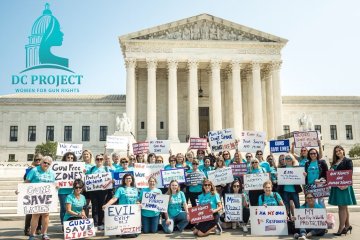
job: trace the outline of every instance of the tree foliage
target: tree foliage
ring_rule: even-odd
[[[53,158],[54,159],[56,158],[57,142],[47,141],[48,142],[37,145],[35,149],[35,153],[40,153],[44,156],[49,156]]]
[[[359,157],[360,155],[360,144],[357,144],[355,145],[350,149],[349,154],[350,157],[357,157],[355,156]]]

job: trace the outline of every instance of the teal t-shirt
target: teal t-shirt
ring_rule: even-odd
[[[318,166],[318,162],[316,161],[312,161],[312,163],[311,161],[307,170],[307,176],[308,184],[314,184],[316,179],[318,179],[320,174],[320,172]]]
[[[189,187],[189,191],[195,193],[195,192],[197,193],[202,192],[202,184],[198,184],[196,185],[190,185]],[[203,176],[203,178],[206,178],[205,174],[202,171],[198,170],[195,172],[201,173]],[[195,171],[193,170],[188,170],[187,173],[191,173]]]
[[[45,173],[42,169],[41,166],[37,166],[37,167],[32,168],[28,174],[27,173],[26,179],[31,183],[44,183],[55,182],[55,176],[54,172],[49,168]]]
[[[272,182],[277,181],[277,171],[275,167],[270,167],[271,170],[270,173],[271,180]]]
[[[270,173],[271,171],[270,164],[269,163],[265,161],[261,161],[259,164],[259,166],[265,169],[266,171],[266,172]]]
[[[71,210],[79,214],[81,213],[83,208],[86,204],[86,200],[84,196],[80,194],[80,199],[77,199],[74,194],[69,194],[66,198],[65,203],[67,204],[71,204]],[[66,212],[63,220],[66,221],[71,217],[74,217]]]
[[[85,166],[86,172],[90,171],[90,169],[95,165],[91,164],[85,163]]]
[[[211,207],[211,209],[216,209],[219,202],[221,202],[220,197],[218,193],[216,193],[213,195],[209,192],[207,193],[203,193],[198,196],[198,204],[201,205],[205,205],[209,203],[210,203]]]
[[[126,169],[125,171],[123,167],[120,167],[116,169],[115,172],[122,172],[126,171],[126,172],[130,171],[134,171],[134,168],[132,167],[128,167],[127,171]]]
[[[136,204],[136,203],[138,199],[138,193],[137,188],[133,187],[119,187],[116,191],[114,197],[118,198],[118,204]]]
[[[250,174],[257,173],[266,173],[266,170],[264,168],[260,167],[261,168],[257,168],[250,170]]]
[[[176,165],[175,167],[173,167],[169,164],[170,165],[166,165],[164,168],[164,170],[167,170],[176,169]]]
[[[141,202],[144,193],[149,192],[153,193],[162,194],[161,190],[157,188],[151,190],[150,188],[143,188],[140,193],[139,198],[139,202]],[[147,217],[154,217],[159,215],[161,213],[158,211],[146,210],[142,209],[141,211],[141,215]]]
[[[264,195],[266,194],[261,194],[258,199],[259,206],[261,206],[265,204],[268,206],[279,206],[280,201],[282,201],[282,199],[280,195],[276,192],[271,192],[269,196]],[[276,194],[276,199],[275,199],[274,195],[275,196]],[[264,201],[262,200],[264,197]]]
[[[188,169],[192,169],[193,168],[192,163],[193,162],[187,161],[186,160],[186,165],[190,168]]]
[[[67,195],[72,193],[73,192],[73,188],[61,188],[58,190],[58,194],[62,194]]]
[[[314,208],[325,208],[323,206],[317,203],[315,203],[314,206]],[[307,203],[304,204],[299,207],[303,209],[305,208],[309,208]]]
[[[232,162],[232,160],[231,159],[227,159],[224,161],[226,166],[227,168]]]
[[[110,172],[103,166],[102,166],[98,168],[97,166],[94,166],[90,168],[86,173],[87,174],[92,174],[103,173]]]
[[[207,179],[208,177],[208,172],[214,170],[214,167],[210,166],[207,167],[204,165],[200,166],[199,165],[199,170],[203,172],[205,175]]]
[[[307,161],[308,161],[307,157],[300,157],[298,158],[299,164],[300,167],[304,167]]]
[[[168,212],[169,218],[173,218],[179,214],[182,210],[182,207],[185,202],[186,204],[186,199],[184,193],[181,191],[177,192],[179,193],[173,194],[171,195],[168,206]]]
[[[284,192],[296,192],[295,189],[294,185],[284,185]],[[286,168],[292,168],[292,166],[286,166]]]

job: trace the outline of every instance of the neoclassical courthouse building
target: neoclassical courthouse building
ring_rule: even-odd
[[[288,43],[285,39],[206,14],[196,16],[125,35],[119,38],[121,48],[126,64],[126,95],[91,95],[69,94],[63,95],[29,94],[0,96],[0,161],[25,161],[31,159],[36,145],[49,140],[72,143],[83,143],[84,147],[96,153],[103,152],[106,137],[115,131],[115,119],[125,111],[133,124],[133,133],[138,141],[149,139],[169,139],[176,143],[184,143],[188,138],[206,135],[209,130],[218,130],[226,128],[233,128],[236,134],[243,130],[265,131],[268,140],[275,139],[299,129],[298,119],[304,113],[311,119],[315,130],[321,132],[326,156],[331,157],[333,147],[339,143],[349,150],[352,145],[360,142],[360,97],[281,96],[281,50]]]

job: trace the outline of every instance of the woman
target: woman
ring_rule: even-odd
[[[169,158],[169,164],[164,167],[164,170],[167,170],[176,169],[176,156],[174,155],[170,155]]]
[[[259,160],[255,158],[256,159],[251,160],[251,166],[249,172],[249,174],[262,173],[266,173],[266,170],[260,166],[259,161]],[[259,196],[263,193],[263,190],[249,190],[249,195],[250,205],[253,206],[258,206],[258,200]]]
[[[116,152],[114,152],[111,154],[112,158],[112,166],[116,169],[118,169],[120,166],[120,154]]]
[[[272,182],[269,180],[263,184],[263,189],[264,193],[259,196],[258,201],[258,206],[284,206],[284,203],[280,195],[276,192],[272,192]]]
[[[266,172],[270,173],[271,172],[269,163],[265,161],[264,162],[263,155],[263,151],[259,150],[257,150],[255,156],[257,160],[258,158],[260,166],[266,170]]]
[[[128,158],[126,157],[121,157],[120,159],[120,163],[121,167],[120,167],[115,171],[119,172],[132,171],[134,171],[134,168],[130,166],[130,163]]]
[[[232,162],[231,155],[229,151],[225,150],[226,151],[223,151],[222,155],[224,160],[225,166],[228,167],[231,163]]]
[[[143,233],[156,233],[158,230],[158,228],[160,213],[159,211],[146,210],[142,209],[141,212],[141,220],[143,229]],[[150,177],[148,181],[149,187],[147,188],[143,188],[140,193],[139,198],[139,200],[141,203],[144,193],[149,193],[162,194],[161,190],[157,188],[156,187],[157,181],[154,177]]]
[[[294,236],[295,239],[304,240],[309,238],[309,239],[315,236],[322,236],[326,233],[326,229],[300,229],[300,233],[295,233]],[[304,209],[305,208],[325,208],[321,205],[316,203],[314,195],[310,192],[309,192],[305,194],[305,202],[300,208]],[[294,220],[296,219],[294,218],[293,218]]]
[[[155,163],[158,164],[163,164],[163,157],[159,155],[160,156],[156,156],[156,158]]]
[[[218,226],[219,218],[219,213],[222,209],[222,205],[219,194],[217,193],[213,184],[210,180],[206,179],[203,182],[202,192],[203,193],[198,196],[199,202],[198,206],[199,205],[205,205],[210,203],[212,214],[213,212],[214,219],[205,222],[201,222],[196,225],[194,231],[193,229],[193,234],[202,237],[208,236],[211,232],[215,230],[216,234],[221,234],[221,231]]]
[[[186,155],[186,165],[191,169],[192,169],[192,165],[194,158],[194,154],[191,150],[187,152]]]
[[[184,168],[185,170],[186,171],[190,169],[190,168],[186,163],[184,155],[182,153],[178,153],[176,156],[176,160],[177,162],[176,167],[179,168]]]
[[[58,191],[58,195],[60,206],[60,217],[61,225],[63,225],[63,220],[66,210],[66,204],[65,202],[68,195],[71,194],[73,189],[69,187],[70,188],[60,188]],[[68,152],[63,155],[62,160],[64,162],[75,162],[77,161],[77,157],[76,156],[73,152]]]
[[[130,155],[129,158],[129,167],[134,167],[134,164],[137,163],[136,159],[134,155]]]
[[[166,194],[170,196],[168,207],[168,211],[165,214],[165,218],[162,222],[163,229],[165,233],[172,233],[175,225],[181,233],[189,223],[189,217],[188,206],[185,197],[184,193],[181,191],[177,180],[171,180],[169,186],[168,190]]]
[[[223,184],[221,185],[217,185],[216,188],[217,193],[222,197],[224,196],[224,194],[230,186],[230,185]],[[218,169],[224,168],[226,167],[224,159],[221,155],[216,158],[216,163],[215,170]]]
[[[239,164],[242,163],[247,163],[246,160],[242,159],[242,157],[241,152],[236,151],[234,154],[233,163]]]
[[[273,184],[273,191],[277,191],[277,186],[278,188],[277,181],[277,167],[275,162],[274,159],[273,155],[268,155],[266,159],[270,166],[270,178]]]
[[[206,177],[207,179],[208,177],[208,172],[214,170],[214,168],[215,167],[211,166],[211,160],[209,158],[205,158],[204,161],[204,165],[200,165],[199,169],[204,172],[204,173]]]
[[[84,206],[86,205],[86,201],[85,197],[81,193],[84,188],[84,182],[80,179],[76,179],[73,184],[73,192],[67,196],[66,201],[66,212],[64,216],[64,221],[68,221],[72,220],[83,219],[87,218],[86,214],[85,213]]]
[[[144,154],[137,154],[136,157],[136,162],[139,163],[145,163],[145,161]]]
[[[26,178],[25,182],[30,183],[54,183],[55,181],[55,176],[54,172],[50,169],[50,165],[52,164],[52,159],[50,156],[46,156],[42,158],[41,163],[39,166],[33,168],[28,174]],[[29,240],[35,240],[35,233],[38,223],[39,218],[41,215],[42,221],[42,230],[41,228],[42,236],[42,240],[48,240],[50,239],[47,234],[48,227],[49,221],[49,213],[42,213],[40,214],[33,214],[31,220],[31,224]]]
[[[148,153],[147,162],[149,164],[154,164],[156,160],[156,155],[154,153],[150,153],[149,155]]]
[[[200,175],[201,181],[200,183],[198,182],[188,186],[188,191],[187,191],[191,204],[193,207],[196,206],[196,201],[198,198],[198,197],[202,192],[202,181],[206,178],[205,174],[201,171],[199,169],[199,162],[196,158],[192,163],[193,168],[192,170],[188,170],[187,173],[188,174],[194,173]]]
[[[91,151],[89,150],[84,150],[82,153],[81,159],[85,162],[85,169],[87,173],[94,165],[92,162],[93,162],[93,156]],[[89,206],[91,198],[90,197],[90,192],[86,192],[84,189],[83,194],[86,199],[86,206],[84,207],[85,209],[86,216],[89,216]]]
[[[285,159],[285,154],[280,154],[278,160],[278,167],[285,167],[286,166]]]
[[[352,186],[342,186],[338,187],[331,187],[329,199],[329,204],[338,206],[339,218],[339,225],[337,233],[334,233],[334,235],[339,236],[342,234],[346,235],[348,231],[352,232],[352,227],[349,220],[350,215],[349,214],[348,205],[355,205],[357,204],[353,188]],[[351,159],[345,157],[345,151],[343,147],[338,145],[334,147],[333,154],[333,160],[331,164],[331,171],[349,170],[353,170],[353,164]]]

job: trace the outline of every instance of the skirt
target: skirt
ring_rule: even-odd
[[[352,186],[348,186],[346,189],[342,190],[340,188],[336,187],[331,187],[329,199],[329,204],[337,206],[344,206],[353,205],[357,205],[357,204],[353,188]]]

